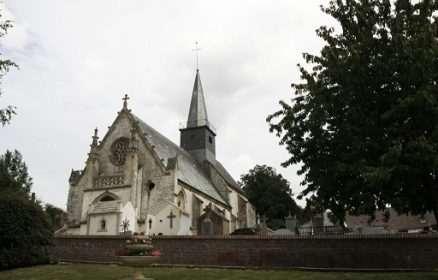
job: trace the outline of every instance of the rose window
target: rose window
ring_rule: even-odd
[[[124,138],[117,140],[112,146],[112,162],[116,165],[123,165],[125,162],[129,147],[129,140],[125,138]]]

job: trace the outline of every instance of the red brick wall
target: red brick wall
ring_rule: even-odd
[[[438,234],[398,234],[396,235],[357,236],[321,236],[299,237],[256,236],[157,236],[153,238],[153,245],[162,252],[160,260],[160,264],[175,264],[209,266],[250,266],[283,267],[336,268],[375,269],[438,269]],[[54,254],[63,260],[80,261],[117,262],[115,252],[125,238],[120,236],[106,237],[72,237],[56,237]]]

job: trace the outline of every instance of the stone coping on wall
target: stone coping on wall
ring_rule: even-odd
[[[374,234],[366,235],[352,234],[314,235],[299,236],[287,235],[155,235],[150,237],[153,239],[159,239],[164,240],[169,239],[204,240],[285,240],[283,239],[292,240],[329,240],[372,239],[438,239],[438,233],[428,233],[424,234],[418,233],[400,233],[396,234]],[[66,239],[125,239],[130,238],[133,236],[115,235],[59,235],[55,238]]]

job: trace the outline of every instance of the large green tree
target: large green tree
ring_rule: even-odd
[[[290,103],[281,101],[281,109],[268,117],[271,132],[275,132],[281,139],[280,144],[285,145],[291,156],[283,165],[302,164],[299,174],[304,175],[303,185],[307,186],[300,195],[309,197],[310,202],[318,207],[332,210],[337,217],[343,219],[346,212],[374,215],[376,209],[382,209],[389,204],[401,213],[422,213],[432,210],[438,219],[438,22],[436,16],[438,1],[430,0],[411,1],[407,0],[333,0],[322,10],[339,22],[339,30],[323,26],[317,30],[317,35],[326,42],[319,55],[304,54],[308,67],[299,66],[303,83],[292,85],[295,95]]]
[[[255,208],[257,213],[260,217],[264,215],[268,218],[267,225],[273,229],[277,229],[284,225],[284,218],[290,213],[293,215],[297,215],[300,209],[292,198],[292,191],[289,182],[283,178],[281,174],[277,174],[274,168],[264,165],[257,165],[246,174],[241,175],[240,181],[239,183],[246,194],[248,199]]]
[[[26,165],[22,160],[21,154],[17,151],[11,152],[7,150],[5,154],[0,156],[0,260],[0,269],[18,267],[43,263],[47,263],[49,259],[49,248],[52,244],[53,240],[53,227],[48,215],[44,211],[40,203],[29,196],[32,184],[32,180],[27,171]]]
[[[3,126],[9,122],[13,114],[15,114],[15,107],[11,106],[7,106],[7,107],[0,109],[0,123]],[[9,71],[11,67],[18,67],[17,64],[12,61],[8,59],[2,59],[0,56],[0,82],[1,84],[1,80],[5,74]],[[11,21],[7,20],[5,21],[0,21],[0,38],[6,35],[7,34],[7,30],[12,27],[12,25]],[[0,19],[1,17],[1,10],[0,12]],[[0,96],[1,94],[1,89],[0,91]]]
[[[24,195],[29,195],[32,184],[32,178],[29,176],[25,162],[22,160],[22,156],[19,151],[15,150],[14,152],[7,150],[4,155],[0,155],[0,192],[3,191],[8,190],[20,192]]]

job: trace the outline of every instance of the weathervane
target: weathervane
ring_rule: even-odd
[[[195,50],[194,48],[192,51],[196,51],[196,56],[197,70],[199,70],[198,55],[199,50],[200,50],[202,49],[198,47],[198,42],[195,42],[196,44]]]

